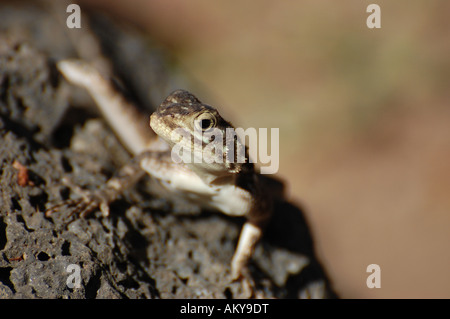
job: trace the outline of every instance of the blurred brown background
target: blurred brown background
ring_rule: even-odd
[[[260,1],[152,0],[113,1],[109,0],[81,1],[82,7],[93,6],[120,16],[142,27],[171,51],[185,73],[193,82],[191,89],[207,103],[219,106],[237,127],[280,127],[280,175],[289,183],[291,197],[304,205],[311,224],[319,255],[331,277],[337,292],[344,298],[385,298],[450,297],[450,120],[450,2],[445,0],[345,1]],[[369,289],[366,285],[366,267],[373,262],[381,266],[381,289]],[[368,29],[366,8],[372,2],[381,6],[382,29]]]

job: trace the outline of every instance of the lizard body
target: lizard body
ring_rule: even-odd
[[[230,216],[245,216],[247,220],[242,229],[237,247],[231,263],[231,278],[236,279],[242,275],[255,247],[272,212],[273,198],[274,191],[263,181],[267,180],[257,173],[248,159],[248,152],[236,136],[233,141],[233,146],[245,151],[245,159],[241,164],[227,157],[230,151],[229,146],[222,144],[222,154],[213,154],[208,146],[212,141],[206,133],[213,128],[225,134],[226,129],[233,129],[232,125],[223,119],[215,108],[203,103],[192,94],[183,90],[178,90],[170,94],[150,117],[150,125],[156,135],[150,130],[134,107],[124,99],[96,69],[84,62],[72,60],[65,60],[58,63],[58,68],[68,81],[79,86],[86,88],[121,141],[134,156],[133,160],[119,170],[117,174],[108,181],[104,187],[77,200],[70,200],[46,210],[48,216],[62,205],[74,206],[74,211],[84,216],[98,207],[105,215],[109,215],[109,203],[116,199],[124,189],[133,185],[146,173],[160,181],[161,185],[173,196],[179,196],[197,204],[202,208],[217,210]],[[193,157],[199,155],[211,161],[189,162],[175,161],[171,150],[174,146],[173,135],[177,130],[183,130],[189,138],[183,142]],[[201,141],[199,150],[193,147],[196,139]],[[223,161],[212,161],[216,156],[221,156]]]

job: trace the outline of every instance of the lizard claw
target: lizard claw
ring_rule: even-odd
[[[109,208],[108,201],[100,194],[96,192],[91,193],[85,192],[81,198],[76,199],[72,199],[66,200],[62,202],[52,206],[45,211],[45,216],[50,217],[54,213],[58,211],[63,207],[68,207],[71,211],[68,216],[70,217],[75,214],[79,215],[82,218],[84,218],[90,214],[90,213],[99,208],[103,215],[105,217],[109,216]]]

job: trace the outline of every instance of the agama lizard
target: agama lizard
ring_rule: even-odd
[[[243,147],[245,151],[245,160],[241,163],[231,160],[228,155],[230,150],[226,144],[222,145],[223,161],[194,161],[187,163],[174,160],[171,148],[175,145],[172,134],[180,128],[190,136],[185,146],[189,148],[194,156],[201,155],[203,159],[211,159],[212,154],[207,146],[211,141],[205,133],[212,129],[219,129],[225,137],[225,130],[233,128],[231,124],[222,118],[216,109],[203,103],[192,94],[184,90],[177,90],[170,94],[150,117],[150,125],[156,135],[148,127],[148,120],[136,111],[135,107],[124,99],[116,90],[106,77],[102,76],[92,65],[78,60],[63,60],[56,65],[68,81],[76,85],[86,88],[97,104],[104,116],[123,144],[134,156],[131,162],[123,167],[101,189],[85,194],[81,199],[70,199],[48,209],[45,214],[50,215],[63,205],[72,206],[73,212],[83,217],[98,208],[106,217],[109,213],[109,204],[117,198],[123,190],[131,186],[147,173],[160,181],[170,194],[182,197],[197,204],[203,208],[217,210],[230,216],[244,216],[247,220],[242,229],[236,250],[231,262],[231,276],[234,280],[239,278],[245,270],[256,244],[262,236],[263,230],[271,215],[274,197],[280,194],[280,187],[279,183],[268,185],[268,178],[256,172],[253,164],[249,161],[247,149],[236,136],[233,141],[234,147],[238,149]],[[194,142],[200,138],[200,149],[194,148]]]

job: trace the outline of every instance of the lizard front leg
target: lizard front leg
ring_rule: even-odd
[[[233,280],[237,280],[242,275],[252,256],[256,245],[260,240],[273,212],[274,197],[273,190],[266,187],[259,175],[253,174],[242,178],[244,179],[247,190],[251,193],[253,200],[252,206],[247,215],[247,220],[244,224],[241,231],[237,247],[231,262],[231,276]]]
[[[255,247],[257,243],[260,239],[262,235],[262,228],[250,222],[246,222],[242,228],[237,247],[231,262],[231,276],[232,280],[237,280],[243,274],[243,270],[247,267],[249,261],[253,253]]]
[[[261,206],[253,209],[249,214],[246,221],[243,226],[239,237],[238,244],[232,259],[231,266],[231,276],[232,280],[236,280],[244,274],[244,271],[248,265],[257,244],[261,238],[271,216],[272,210],[260,210]],[[259,213],[260,214],[255,214],[255,210]]]

